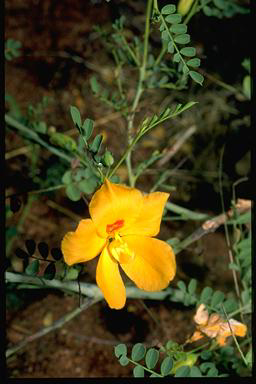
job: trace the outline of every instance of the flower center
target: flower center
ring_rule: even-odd
[[[115,221],[115,222],[111,224],[107,224],[106,228],[106,232],[109,234],[110,234],[124,226],[124,220],[119,220]]]
[[[130,262],[133,260],[135,256],[134,252],[130,250],[126,242],[117,234],[115,234],[115,239],[111,242],[109,244],[108,248],[110,253],[114,258],[117,261],[121,264],[125,264]]]

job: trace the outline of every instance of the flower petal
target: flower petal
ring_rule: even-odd
[[[126,300],[126,294],[125,287],[123,282],[119,271],[118,264],[110,255],[108,251],[107,247],[105,247],[102,252],[100,256],[99,261],[97,265],[96,275],[96,279],[97,283],[103,294],[110,308],[116,309],[120,309],[124,307]]]
[[[139,236],[124,236],[123,238],[131,251],[135,252],[135,257],[130,263],[124,264],[120,264],[122,268],[131,280],[133,280],[138,287],[147,291],[156,291],[161,290],[167,287],[169,283],[175,276],[176,268],[175,256],[171,247],[163,241],[154,238]]]
[[[137,219],[133,225],[129,228],[124,228],[121,233],[125,235],[136,235],[151,236],[155,236],[159,233],[160,229],[160,225],[162,217],[164,206],[167,200],[168,200],[169,194],[164,192],[154,192],[147,195],[143,196],[143,202],[139,217]]]
[[[115,227],[115,224],[124,221],[122,225],[125,229],[132,225],[139,215],[143,201],[142,194],[139,190],[125,186],[112,183],[106,179],[104,183],[100,188],[93,196],[89,206],[90,214],[100,236],[105,237],[109,235],[106,230],[109,226]],[[120,231],[118,230],[121,234],[121,228]]]
[[[63,239],[61,244],[61,248],[63,253],[65,262],[70,265],[77,263],[85,262],[97,256],[101,252],[107,240],[98,236],[96,231],[95,226],[91,219],[87,219],[85,220],[81,220],[75,232],[68,232]]]

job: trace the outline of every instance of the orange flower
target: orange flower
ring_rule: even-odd
[[[197,323],[197,329],[191,337],[186,342],[193,342],[202,338],[206,335],[211,338],[216,338],[217,342],[220,346],[225,346],[227,337],[231,336],[233,331],[234,335],[242,337],[246,336],[247,329],[246,325],[237,321],[233,319],[229,319],[228,321],[224,320],[220,315],[216,314],[212,314],[209,316],[208,312],[203,303],[198,308],[193,320]]]
[[[119,265],[131,280],[141,289],[148,291],[158,291],[164,289],[174,277],[176,270],[175,257],[171,247],[167,243],[151,237],[158,234],[164,206],[170,194],[159,192],[155,192],[144,196],[139,190],[121,185],[112,183],[106,179],[104,183],[93,196],[89,205],[90,219],[81,220],[75,232],[70,232],[65,235],[61,245],[65,261],[69,265],[88,261],[100,254],[96,272],[96,280],[110,308],[120,309],[124,307],[126,300],[125,287],[119,271]]]

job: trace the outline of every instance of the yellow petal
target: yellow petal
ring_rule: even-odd
[[[196,341],[204,337],[204,335],[199,331],[195,331],[191,337],[185,342],[187,343],[191,343]]]
[[[98,191],[93,196],[89,206],[90,214],[100,236],[105,237],[109,235],[107,231],[107,226],[115,228],[117,222],[123,224],[117,225],[119,233],[121,233],[122,228],[128,228],[135,222],[140,212],[143,200],[141,192],[134,188],[130,188],[125,186],[112,183],[106,179],[104,183]]]
[[[96,279],[97,283],[103,294],[110,308],[116,309],[120,309],[124,307],[126,300],[126,294],[125,287],[123,282],[119,271],[118,264],[111,256],[108,251],[106,246],[101,253],[97,267],[96,274]]]
[[[63,253],[65,262],[70,265],[77,263],[85,262],[96,257],[100,253],[104,246],[107,240],[98,236],[93,222],[89,219],[81,220],[75,232],[68,232],[63,239],[61,244],[61,248]]]
[[[123,238],[130,250],[135,253],[135,257],[130,263],[120,264],[122,268],[131,280],[140,288],[147,291],[156,291],[161,290],[167,287],[169,283],[175,276],[176,268],[175,256],[170,246],[166,243],[160,240],[154,238],[139,236],[124,236]]]
[[[244,324],[237,321],[233,319],[230,319],[229,322],[233,331],[236,336],[244,337],[246,335],[247,331],[247,326]]]
[[[133,225],[129,228],[125,228],[121,231],[123,235],[136,235],[151,236],[155,236],[159,233],[160,229],[160,225],[162,217],[164,206],[169,197],[169,193],[159,192],[155,192],[147,195],[143,196],[143,203],[140,212],[139,216]]]

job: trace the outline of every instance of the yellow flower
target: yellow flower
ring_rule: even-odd
[[[124,307],[126,300],[125,287],[119,271],[119,265],[129,278],[141,289],[148,291],[158,291],[164,289],[174,277],[176,270],[175,256],[171,247],[167,243],[151,237],[159,233],[163,209],[170,194],[160,192],[156,192],[144,195],[137,189],[111,183],[106,179],[104,183],[93,196],[89,205],[90,219],[81,220],[75,232],[68,232],[62,241],[61,246],[65,262],[69,265],[88,261],[100,254],[96,272],[96,280],[110,308],[120,309]]]
[[[233,319],[229,319],[228,321],[224,320],[220,315],[216,314],[212,314],[209,316],[208,312],[203,303],[198,308],[193,320],[197,323],[197,329],[191,337],[186,342],[193,342],[202,338],[206,335],[210,338],[216,338],[217,342],[220,346],[224,346],[227,342],[226,339],[233,334],[237,336],[243,337],[246,335],[247,329],[246,325],[237,321]]]
[[[194,1],[195,0],[179,0],[178,6],[177,9],[178,13],[179,13],[183,16],[187,14],[191,7]]]

